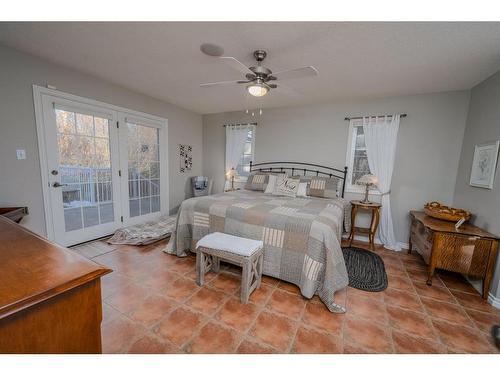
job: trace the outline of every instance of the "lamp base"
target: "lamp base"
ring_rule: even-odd
[[[366,185],[365,196],[363,200],[360,202],[365,203],[371,203],[368,198],[369,192],[369,185]]]

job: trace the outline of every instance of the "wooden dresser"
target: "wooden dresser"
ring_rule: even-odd
[[[100,277],[111,271],[67,249],[52,243],[7,219],[0,216],[0,353],[101,353],[101,333],[100,329],[102,316]]]
[[[464,224],[456,231],[454,223],[433,218],[420,211],[410,211],[411,220],[409,248],[409,254],[414,248],[420,254],[428,265],[429,274],[427,284],[432,286],[432,279],[435,269],[441,269],[460,273],[475,277],[483,278],[483,289],[482,293],[483,299],[487,298],[496,262],[499,238],[492,234],[470,224]]]

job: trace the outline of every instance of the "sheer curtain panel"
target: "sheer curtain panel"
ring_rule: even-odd
[[[232,168],[236,169],[240,160],[242,154],[244,150],[245,143],[247,138],[248,132],[252,125],[248,124],[243,125],[226,125],[226,144],[225,167],[225,174],[227,175]],[[228,182],[226,178],[226,189]]]
[[[381,218],[379,228],[379,238],[386,248],[397,251],[402,250],[395,237],[390,202],[390,195],[391,183],[394,166],[398,132],[399,128],[400,116],[395,114],[391,116],[373,117],[363,117],[363,127],[369,167],[371,172],[378,177],[379,183],[378,188],[382,195],[382,199]]]

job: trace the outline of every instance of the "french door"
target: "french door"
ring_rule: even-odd
[[[161,119],[56,91],[35,86],[34,92],[44,191],[45,212],[48,237],[58,243],[68,246],[111,234],[119,227],[145,222],[168,212],[166,120]]]

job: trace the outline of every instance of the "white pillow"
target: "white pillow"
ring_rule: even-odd
[[[300,182],[298,188],[296,196],[299,197],[308,197],[307,192],[307,187],[308,183],[306,182]]]
[[[277,180],[273,195],[279,195],[284,196],[295,197],[298,189],[300,180],[298,178],[284,177],[278,177]]]
[[[270,174],[266,188],[264,192],[266,194],[272,194],[274,191],[276,184],[277,180],[277,176],[273,175]]]

